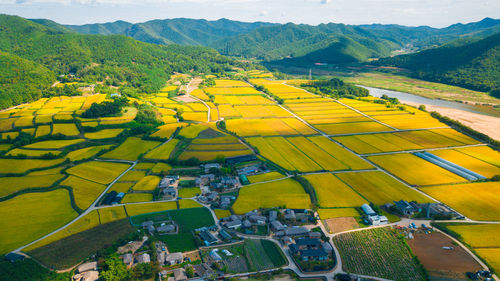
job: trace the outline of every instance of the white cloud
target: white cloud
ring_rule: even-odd
[[[331,0],[321,0],[321,2],[319,3],[323,4],[327,4],[333,1]]]

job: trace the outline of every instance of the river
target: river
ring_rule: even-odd
[[[359,86],[369,90],[371,95],[375,97],[380,97],[385,94],[390,97],[397,98],[403,103],[406,101],[426,105],[430,105],[456,109],[478,114],[496,117],[500,117],[500,110],[496,110],[489,106],[482,106],[469,104],[450,101],[441,100],[437,99],[431,99],[424,97],[402,92],[395,91],[369,87],[359,85]]]

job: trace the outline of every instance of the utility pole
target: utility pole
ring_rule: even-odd
[[[312,70],[310,67],[309,72],[309,80],[312,80]]]

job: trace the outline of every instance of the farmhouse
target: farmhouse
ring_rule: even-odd
[[[421,211],[421,208],[415,203],[417,202],[408,202],[404,200],[399,200],[401,201],[394,201],[395,205],[399,212],[401,212],[403,215],[410,216],[417,212]]]
[[[203,241],[206,246],[210,246],[215,244],[216,242],[217,244],[217,238],[212,235],[208,230],[202,230],[199,234],[200,237]]]
[[[179,269],[174,269],[173,274],[174,272],[174,275],[175,281],[187,281],[188,279],[185,270],[182,268],[177,268]]]
[[[161,235],[161,234],[165,234],[172,233],[176,231],[176,226],[172,224],[165,224],[167,225],[163,225],[157,228],[156,229],[157,232]]]
[[[372,225],[383,225],[388,223],[388,221],[387,217],[378,215],[368,204],[363,204],[361,207],[361,208],[366,215],[366,221]]]
[[[284,228],[283,224],[279,221],[276,220],[271,222],[271,227],[274,232],[275,230],[275,232],[284,230]]]
[[[175,252],[177,253],[172,253],[165,256],[165,263],[172,265],[179,264],[183,262],[183,254],[179,252]]]
[[[150,263],[151,259],[150,261],[150,255],[146,253],[144,253],[136,257],[137,264],[138,263]]]
[[[127,265],[127,266],[132,264],[133,262],[133,255],[131,253],[128,253],[124,254],[122,258],[125,265]]]
[[[206,174],[212,171],[213,170],[217,170],[221,169],[222,166],[218,163],[208,163],[204,165],[203,166],[204,170]]]

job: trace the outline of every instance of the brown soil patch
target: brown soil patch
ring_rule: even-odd
[[[185,253],[184,254],[185,257],[190,258],[191,262],[192,261],[200,260],[201,258],[198,250],[194,250],[196,251],[193,251]]]
[[[457,109],[443,107],[430,105],[425,105],[428,112],[435,111],[442,115],[458,121],[467,126],[475,130],[487,135],[496,140],[500,140],[500,118],[465,111]],[[416,106],[420,104],[405,101],[401,101],[404,103]]]
[[[414,234],[414,239],[407,240],[409,245],[424,267],[428,270],[431,275],[448,278],[465,278],[465,272],[474,272],[481,269],[481,266],[463,249],[459,246],[453,244],[451,239],[439,232],[435,232],[430,234],[426,234],[420,233]],[[441,247],[453,247],[453,250],[446,250]]]
[[[352,217],[340,217],[338,218],[326,219],[325,222],[329,229],[331,233],[337,233],[350,230],[353,229],[359,228],[359,226],[356,220]]]

